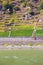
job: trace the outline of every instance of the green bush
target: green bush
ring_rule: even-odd
[[[15,11],[21,10],[20,9],[18,5],[17,5],[14,7]]]
[[[29,14],[34,15],[34,13],[31,9],[29,13]]]
[[[25,1],[26,0],[19,0],[21,3]]]
[[[27,2],[27,6],[30,6],[30,4],[31,3]]]
[[[43,2],[41,2],[40,7],[40,9],[43,9]]]
[[[11,14],[13,13],[13,6],[11,4],[7,4],[3,6],[3,11],[6,11],[8,8],[10,12],[8,13]]]
[[[26,2],[23,2],[22,5],[24,7],[26,7]]]

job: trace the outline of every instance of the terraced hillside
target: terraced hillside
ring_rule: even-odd
[[[0,9],[1,11],[0,11],[0,37],[10,37],[11,36],[11,37],[14,37],[14,36],[34,36],[35,34],[36,36],[43,36],[43,9],[40,9],[40,6],[43,1],[40,1],[38,0],[38,1],[35,1],[35,0],[34,1],[32,0],[29,1],[28,0],[25,0],[23,1],[23,0],[2,0],[0,1],[0,8],[2,6],[2,10]],[[36,30],[36,32],[34,33],[34,30]],[[10,9],[10,8],[12,8]],[[11,10],[11,9],[13,9]],[[35,5],[36,5],[36,6]]]

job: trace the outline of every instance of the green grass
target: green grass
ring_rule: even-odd
[[[11,33],[11,37],[20,36],[31,36],[33,31],[33,29],[25,28],[26,29],[22,28],[23,29],[18,28],[17,30],[12,30]],[[35,35],[39,36],[43,36],[43,30],[37,30]],[[0,32],[0,37],[8,37],[8,34],[10,33],[6,32]]]
[[[0,32],[0,37],[8,37],[8,32]]]
[[[11,36],[31,36],[33,31],[33,30],[24,29],[20,30],[21,29],[17,30],[12,30],[11,32]]]
[[[36,33],[37,36],[43,36],[43,30],[37,30]]]
[[[17,36],[31,36],[33,31],[34,26],[33,28],[33,26],[29,26],[23,25],[25,26],[16,26],[15,25],[14,30],[11,31],[11,35],[12,37]]]
[[[34,27],[32,26],[13,26],[15,27],[10,27],[12,28],[11,33],[11,37],[20,36],[32,36],[33,30]],[[0,37],[8,37],[9,36],[9,32],[0,32]],[[43,36],[43,30],[37,30],[35,35],[39,36]]]
[[[12,30],[11,33],[11,37],[18,36],[31,36],[33,31],[34,26],[33,28],[33,26],[29,26],[23,25],[25,26],[11,26]],[[0,32],[0,37],[8,37],[9,36],[9,32]]]
[[[21,26],[16,26],[13,28],[24,29],[34,29],[34,26],[24,25],[19,25]]]
[[[43,50],[0,50],[0,65],[43,65]]]

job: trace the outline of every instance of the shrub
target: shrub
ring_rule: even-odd
[[[34,15],[34,13],[31,9],[29,13],[29,14]]]
[[[18,5],[17,5],[14,7],[15,11],[21,10],[20,9]]]
[[[43,2],[41,2],[40,7],[40,9],[43,9]]]
[[[21,3],[25,1],[26,0],[19,0]]]
[[[3,11],[6,11],[8,8],[10,12],[9,14],[12,14],[13,12],[13,6],[9,4],[7,4],[3,7]]]
[[[22,5],[24,7],[26,7],[26,2],[23,2]]]

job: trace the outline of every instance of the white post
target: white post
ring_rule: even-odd
[[[12,36],[11,35],[11,31],[9,31],[9,33],[8,37]]]

